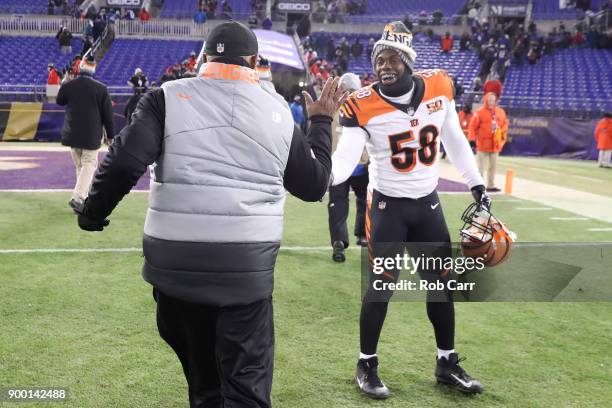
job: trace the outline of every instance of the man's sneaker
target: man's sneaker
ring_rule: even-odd
[[[357,239],[356,244],[359,246],[363,247],[367,247],[368,246],[368,242],[365,236],[358,236]]]
[[[346,257],[345,259],[344,248],[345,250],[344,242],[340,241],[334,241],[333,245],[332,246],[333,250],[332,259],[336,262],[345,262]]]
[[[463,359],[460,360],[457,353],[450,354],[448,359],[442,357],[437,359],[437,364],[435,374],[438,383],[450,385],[462,392],[470,394],[482,393],[484,386],[478,381],[471,378],[459,364]]]
[[[363,393],[370,397],[377,399],[386,399],[389,395],[389,390],[381,381],[377,373],[378,361],[376,356],[366,359],[359,359],[356,370],[355,379],[357,385]]]
[[[78,200],[72,199],[71,199],[68,204],[73,210],[76,213],[80,213],[83,206],[83,203],[76,201]]]

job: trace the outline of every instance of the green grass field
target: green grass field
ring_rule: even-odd
[[[468,359],[463,366],[486,385],[485,394],[469,398],[435,384],[433,377],[435,349],[433,334],[422,303],[398,302],[391,304],[378,352],[381,363],[380,373],[393,395],[385,402],[368,400],[357,393],[352,378],[358,351],[358,319],[360,304],[359,252],[350,250],[346,264],[333,264],[329,251],[281,251],[277,262],[275,295],[276,353],[273,401],[276,407],[496,407],[611,407],[612,401],[610,346],[612,342],[612,303],[457,303],[457,350]],[[62,253],[0,253],[0,387],[54,386],[71,388],[69,401],[47,406],[92,407],[187,407],[186,385],[178,359],[158,335],[155,320],[155,306],[149,285],[140,278],[141,256],[138,252],[66,252]],[[119,248],[140,247],[147,194],[130,194],[111,217],[111,224],[103,233],[88,233],[78,230],[74,214],[67,208],[68,193],[4,193],[0,193],[0,235],[3,249],[68,248]],[[494,201],[494,212],[510,225],[522,241],[612,241],[612,231],[588,232],[588,228],[611,226],[596,220],[556,222],[549,218],[576,215],[558,210],[536,212],[518,211],[517,207],[538,207],[536,203],[508,201],[503,196]],[[283,246],[328,246],[326,203],[307,204],[288,198]],[[451,231],[458,232],[460,214],[471,199],[468,195],[442,195],[442,202]],[[21,404],[34,407],[42,404]]]

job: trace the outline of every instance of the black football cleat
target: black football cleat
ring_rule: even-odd
[[[471,394],[482,393],[484,387],[480,382],[470,377],[458,363],[464,359],[460,360],[457,353],[451,353],[448,359],[443,357],[437,359],[437,364],[435,372],[435,376],[439,384],[447,384],[464,393]]]
[[[356,242],[357,245],[362,247],[366,247],[368,246],[368,242],[365,236],[358,236]]]
[[[343,242],[341,241],[334,241],[333,245],[332,246],[333,250],[332,257],[333,261],[338,262],[345,262],[346,258],[344,253],[345,247]]]
[[[363,393],[368,396],[375,399],[385,399],[389,397],[389,390],[382,382],[377,374],[378,361],[376,356],[368,359],[359,359],[356,370],[355,379],[356,384]]]

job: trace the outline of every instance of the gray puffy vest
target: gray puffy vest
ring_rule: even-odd
[[[166,112],[164,141],[161,156],[152,169],[151,191],[145,226],[144,250],[146,260],[144,270],[145,278],[167,294],[190,301],[220,305],[249,303],[270,295],[273,287],[273,269],[282,234],[285,193],[283,178],[294,128],[291,113],[252,78],[254,70],[230,65],[211,63],[213,75],[168,82],[163,85]]]

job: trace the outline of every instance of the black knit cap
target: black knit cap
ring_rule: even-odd
[[[212,30],[206,40],[205,51],[207,55],[234,57],[243,56],[258,55],[258,44],[257,39],[253,31],[243,24],[236,21],[230,20],[219,25]]]

